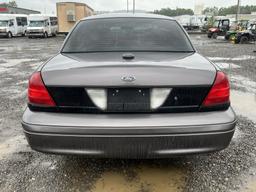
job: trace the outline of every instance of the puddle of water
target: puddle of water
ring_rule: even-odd
[[[242,68],[240,66],[235,64],[222,62],[216,62],[214,63],[222,69],[235,69]]]
[[[225,37],[223,36],[219,36],[218,35],[217,40],[225,40]]]
[[[7,59],[9,60],[4,60],[4,62],[0,63],[0,73],[7,72],[14,69],[12,68],[22,63],[29,62],[35,62],[35,64],[33,63],[34,64],[29,64],[30,66],[35,68],[39,65],[38,60],[30,59]]]
[[[234,109],[237,114],[246,117],[251,120],[251,121],[256,122],[256,94],[250,93],[246,93],[239,91],[233,90],[231,93],[231,102]]]
[[[247,55],[244,55],[237,57],[231,59],[234,61],[249,60],[251,60],[256,59],[256,57],[255,56]]]
[[[35,62],[28,65],[33,69],[37,69],[38,67],[39,66],[43,63],[41,62]]]
[[[28,84],[28,80],[23,80],[25,81],[20,81],[15,84],[17,85],[27,85]]]
[[[34,60],[31,59],[9,59],[4,62],[6,63],[2,63],[1,62],[0,67],[12,67],[24,62],[29,62]]]
[[[241,87],[248,91],[249,92],[256,93],[256,82],[249,79],[249,78],[238,75],[234,75],[236,76],[231,76],[231,78],[230,79],[232,84],[236,85],[237,87]]]
[[[247,60],[251,60],[256,59],[256,56],[246,55],[241,55],[243,56],[233,57],[235,58],[221,57],[208,57],[209,60],[216,61],[238,61]]]
[[[0,66],[0,73],[3,73],[13,70],[12,68],[1,68]]]
[[[97,180],[93,190],[90,191],[95,192],[120,192],[141,191],[148,191],[161,192],[165,191],[172,192],[177,192],[182,191],[183,186],[185,186],[186,179],[186,175],[184,171],[176,167],[162,168],[142,167],[136,171],[137,175],[132,181],[128,180],[123,174],[115,172],[107,172],[103,174],[101,178]]]

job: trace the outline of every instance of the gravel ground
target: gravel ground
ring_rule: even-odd
[[[7,39],[0,39],[0,148],[0,191],[89,191],[93,192],[104,191],[122,192],[135,191],[141,192],[166,191],[193,191],[198,192],[225,191],[256,191],[255,186],[256,163],[255,159],[256,153],[256,118],[254,114],[256,114],[256,94],[256,53],[252,53],[256,45],[234,45],[226,42],[221,39],[215,40],[209,40],[203,35],[191,35],[192,40],[199,52],[208,57],[229,73],[232,84],[233,105],[239,116],[238,121],[237,131],[230,147],[223,151],[207,155],[190,156],[165,160],[112,160],[86,159],[82,157],[47,155],[32,151],[27,144],[23,135],[20,120],[26,105],[26,95],[27,79],[40,63],[45,61],[57,52],[65,37],[42,39],[15,38],[11,40]]]

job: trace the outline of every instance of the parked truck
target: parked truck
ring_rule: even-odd
[[[0,36],[11,38],[15,36],[25,36],[25,35],[27,31],[28,22],[27,15],[17,14],[0,14]]]
[[[206,20],[206,16],[202,15],[180,15],[182,16],[178,16],[174,18],[187,30],[198,30],[203,27],[204,23],[208,20]]]
[[[57,17],[52,15],[30,14],[28,18],[29,22],[29,25],[27,29],[27,35],[29,38],[36,37],[42,37],[46,38],[50,36],[56,36],[56,35],[58,32],[58,24]]]

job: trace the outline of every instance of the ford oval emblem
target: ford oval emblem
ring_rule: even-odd
[[[128,82],[133,82],[137,79],[133,76],[125,76],[121,78],[123,80],[121,81]]]

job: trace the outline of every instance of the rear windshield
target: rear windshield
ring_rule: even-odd
[[[176,21],[161,19],[133,18],[114,18],[112,19],[104,19],[88,20],[80,22],[73,32],[71,34],[63,48],[62,52],[70,53],[91,52],[97,52],[138,51],[155,51],[178,52],[193,52],[194,50],[190,42],[184,32]]]

